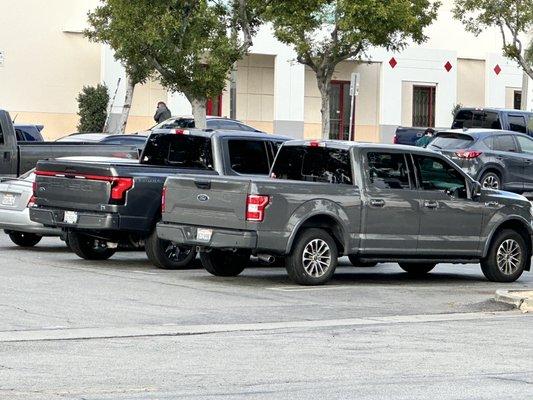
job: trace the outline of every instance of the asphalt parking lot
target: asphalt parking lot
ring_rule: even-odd
[[[343,258],[333,281],[324,287],[303,287],[290,284],[284,270],[253,264],[238,278],[214,278],[198,266],[185,271],[166,271],[152,268],[142,252],[121,252],[105,263],[78,260],[58,239],[46,239],[33,250],[19,249],[2,234],[0,240],[0,399],[136,399],[221,398],[279,399],[363,399],[472,399],[531,398],[533,394],[533,318],[491,300],[497,288],[533,288],[533,273],[526,272],[519,281],[507,286],[486,281],[477,265],[460,266],[440,265],[426,279],[411,279],[393,263],[367,269],[353,267]]]

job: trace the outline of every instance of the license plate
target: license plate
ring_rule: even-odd
[[[199,229],[198,228],[196,237],[198,241],[203,241],[207,242],[210,241],[212,234],[212,229]]]
[[[69,211],[65,211],[63,220],[64,222],[69,224],[73,224],[77,223],[78,219],[78,215],[77,212]]]
[[[15,203],[15,196],[14,196],[10,194],[5,194],[3,197],[2,201],[2,205],[13,206]]]

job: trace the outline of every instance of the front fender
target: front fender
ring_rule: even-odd
[[[286,229],[287,232],[291,232],[287,244],[286,251],[287,255],[291,249],[298,232],[303,225],[313,217],[322,216],[330,218],[338,224],[341,230],[342,240],[341,240],[345,249],[349,249],[349,217],[340,205],[330,200],[324,199],[314,199],[304,203],[297,208],[290,217],[287,224]]]
[[[482,256],[486,257],[490,249],[490,245],[496,233],[503,224],[510,222],[518,222],[526,228],[530,236],[529,240],[531,246],[531,237],[533,234],[533,227],[531,226],[531,222],[527,220],[521,216],[517,215],[513,215],[501,220],[496,223],[493,223],[483,247]]]

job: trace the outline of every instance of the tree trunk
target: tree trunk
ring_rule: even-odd
[[[199,129],[206,129],[206,99],[191,99],[192,112],[194,117],[195,123],[195,127]]]
[[[131,108],[133,97],[135,86],[135,84],[132,79],[128,74],[126,77],[126,90],[124,103],[121,116],[120,121],[117,128],[119,134],[124,134],[125,132],[128,119]]]
[[[331,81],[331,77],[325,76],[319,76],[317,73],[317,81],[319,90],[321,94],[321,106],[322,128],[322,139],[330,139],[330,103]]]

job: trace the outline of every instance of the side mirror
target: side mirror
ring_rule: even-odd
[[[481,197],[482,189],[482,185],[478,182],[476,181],[475,180],[471,186],[471,196],[474,201],[480,197]]]

